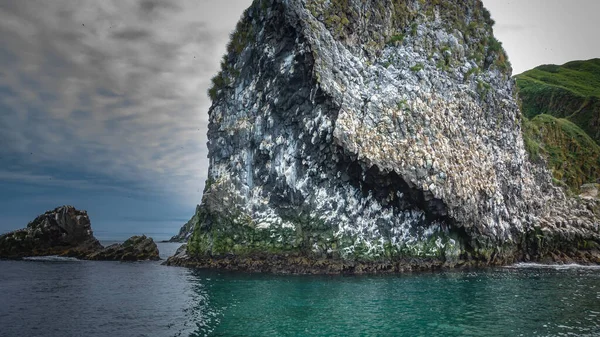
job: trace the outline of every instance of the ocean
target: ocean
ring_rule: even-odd
[[[0,261],[0,336],[321,336],[600,336],[600,267],[523,265],[472,271],[454,271],[378,276],[303,276],[254,274],[198,270],[161,266],[159,262],[140,262],[132,263],[81,261],[73,259],[46,257],[20,261]],[[162,257],[170,256],[180,244],[158,243]]]

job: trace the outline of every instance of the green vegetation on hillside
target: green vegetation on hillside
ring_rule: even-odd
[[[559,185],[566,184],[573,192],[578,192],[580,186],[586,183],[595,182],[600,175],[600,147],[594,140],[575,124],[563,118],[557,118],[544,114],[536,116],[530,120],[524,117],[523,128],[523,137],[526,148],[532,160],[538,160],[542,156],[546,159],[556,181]]]
[[[600,143],[600,58],[586,61],[576,61],[567,63],[561,66],[555,65],[546,65],[540,66],[516,76],[517,84],[519,88],[519,95],[522,101],[522,109],[524,116],[531,118],[542,113],[569,120],[585,131],[596,143]]]

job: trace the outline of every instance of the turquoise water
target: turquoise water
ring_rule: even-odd
[[[0,336],[298,336],[600,336],[600,269],[575,267],[543,268],[539,266],[527,266],[476,271],[409,274],[386,276],[280,276],[202,271],[163,266],[155,262],[132,263],[81,261],[70,259],[45,258],[25,261],[0,261]],[[164,256],[173,252],[178,245],[159,244]]]
[[[600,270],[582,269],[503,268],[493,270],[474,272],[453,272],[394,276],[310,277],[217,274],[210,276],[200,272],[194,272],[201,281],[196,284],[196,292],[205,302],[198,306],[198,310],[207,309],[205,325],[199,327],[200,335],[211,333],[220,336],[600,336]]]

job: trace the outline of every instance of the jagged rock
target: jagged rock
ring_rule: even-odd
[[[93,253],[85,257],[85,259],[92,260],[119,261],[133,261],[156,260],[160,260],[159,251],[156,244],[151,237],[150,239],[144,235],[142,236],[133,236],[121,244],[113,244],[99,251]]]
[[[25,228],[0,236],[0,258],[19,258],[29,256],[36,256],[57,255],[82,258],[103,247],[93,235],[89,218],[86,211],[79,211],[71,206],[62,206],[41,215],[31,222]]]
[[[54,255],[72,257],[91,260],[115,260],[124,261],[159,260],[159,251],[152,238],[144,236],[133,236],[122,244],[117,244],[104,248],[94,236],[92,230],[90,220],[86,211],[80,211],[71,206],[62,206],[39,216],[25,228],[0,236],[0,258],[15,259],[33,256],[47,256]]]
[[[195,227],[199,220],[197,214],[199,213],[199,209],[200,205],[197,204],[196,211],[190,220],[185,224],[181,228],[178,234],[172,237],[168,242],[180,243],[187,242],[191,236]]]
[[[171,259],[170,264],[268,271],[319,272],[352,272],[504,264],[518,260],[541,259],[560,252],[575,258],[579,249],[595,249],[600,239],[597,215],[598,203],[567,198],[553,183],[547,168],[529,161],[521,134],[521,116],[516,100],[515,86],[505,52],[492,33],[492,20],[480,1],[439,0],[434,2],[415,0],[384,1],[256,0],[244,15],[232,37],[227,54],[209,92],[213,102],[209,112],[208,144],[210,165],[204,195],[196,214],[199,222],[188,243],[187,256]],[[583,262],[598,262],[592,253]]]
[[[178,265],[178,263],[185,261],[187,261],[189,257],[187,253],[187,244],[184,244],[178,248],[175,254],[167,259],[163,264],[166,265]]]

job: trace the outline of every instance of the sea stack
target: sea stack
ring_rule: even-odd
[[[62,206],[46,212],[29,223],[26,228],[6,234],[0,236],[0,258],[19,258],[31,256],[40,256],[57,255],[82,258],[89,254],[103,248],[98,240],[94,237],[87,211],[80,211],[71,206]]]
[[[597,248],[600,241],[597,200],[569,198],[555,185],[545,165],[531,163],[524,147],[517,95],[506,53],[493,34],[493,21],[480,0],[399,0],[389,1],[255,0],[243,16],[232,36],[220,73],[213,79],[208,137],[210,167],[202,202],[195,215],[199,218],[186,250],[167,262],[176,265],[295,273],[396,272],[431,268],[507,264],[520,260],[600,262]]]

